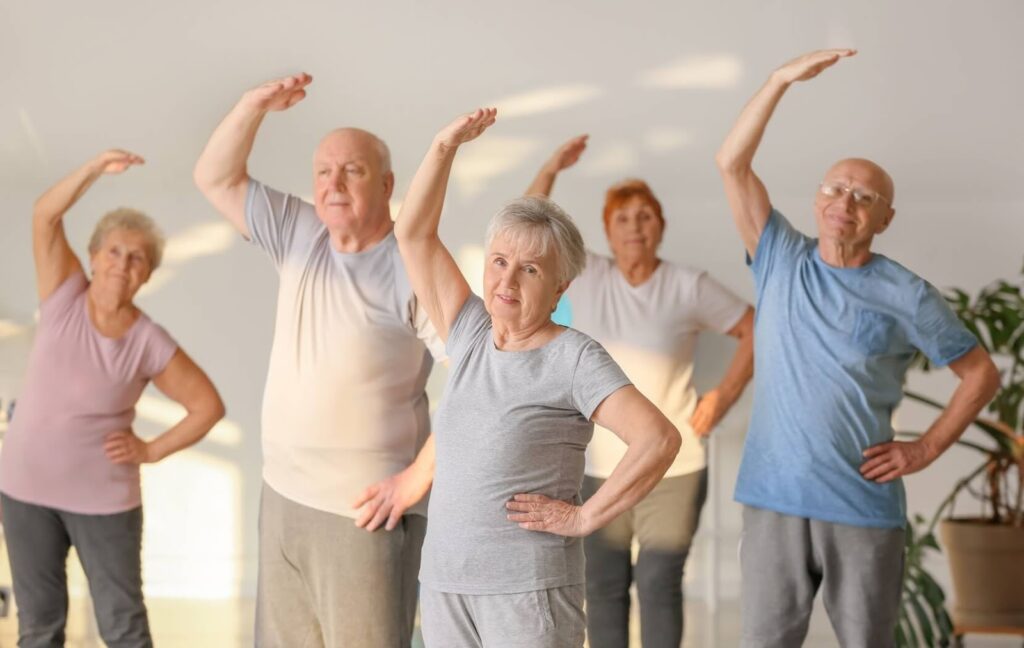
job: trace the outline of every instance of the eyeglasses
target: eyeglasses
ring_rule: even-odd
[[[855,205],[861,207],[868,208],[874,205],[876,201],[880,200],[890,205],[890,201],[877,192],[870,190],[851,186],[835,182],[824,182],[819,185],[819,190],[820,194],[830,199],[836,199],[848,194],[850,194]]]

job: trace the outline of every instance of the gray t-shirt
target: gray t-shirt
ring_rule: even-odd
[[[491,319],[480,297],[471,294],[452,324],[446,348],[451,364],[448,383],[434,421],[437,454],[434,483],[429,506],[429,524],[422,554],[421,582],[438,591],[463,594],[508,594],[584,583],[583,547],[580,539],[526,530],[507,519],[506,502],[518,493],[539,493],[549,497],[579,503],[585,449],[593,434],[592,414],[603,400],[631,382],[599,343],[584,334],[570,328],[540,348],[518,352],[500,351],[493,344]]]

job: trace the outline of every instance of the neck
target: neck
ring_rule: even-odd
[[[508,351],[516,351],[527,350],[540,347],[556,337],[563,329],[549,319],[532,324],[527,324],[521,327],[514,323],[498,321],[492,318],[492,336],[494,344],[499,350]]]
[[[656,256],[627,258],[622,256],[616,256],[615,260],[618,268],[628,283],[633,286],[640,285],[648,280],[660,264],[660,260]]]
[[[125,300],[120,296],[104,291],[97,287],[97,283],[93,280],[87,292],[87,302],[90,315],[97,326],[102,329],[111,328],[117,328],[119,324],[124,324],[133,322],[138,311],[131,300]]]
[[[349,228],[329,230],[331,245],[335,251],[345,253],[355,253],[367,250],[385,238],[393,230],[393,221],[389,218],[383,218],[362,225]]]
[[[825,263],[831,266],[841,268],[855,268],[864,266],[874,257],[870,249],[871,241],[860,243],[846,243],[838,241],[821,239],[818,244],[820,256]]]

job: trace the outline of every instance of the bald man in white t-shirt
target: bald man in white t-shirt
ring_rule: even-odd
[[[426,527],[423,481],[410,478],[422,470],[432,470],[433,455],[425,384],[435,358],[443,356],[443,346],[413,295],[394,237],[389,202],[394,184],[388,149],[381,139],[361,129],[346,128],[329,132],[318,145],[313,159],[314,195],[312,204],[251,179],[246,164],[258,129],[267,112],[287,109],[305,97],[311,76],[302,74],[269,82],[245,93],[213,133],[196,166],[195,181],[206,197],[242,234],[271,258],[280,277],[274,339],[264,396],[262,422],[264,468],[259,527],[260,540],[256,630],[257,646],[408,647],[413,629],[420,550]]]

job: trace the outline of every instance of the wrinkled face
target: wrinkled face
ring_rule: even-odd
[[[873,237],[883,232],[891,222],[894,212],[889,203],[893,195],[891,180],[881,168],[866,160],[844,160],[833,166],[824,177],[823,184],[839,184],[851,189],[834,197],[825,196],[820,190],[816,195],[814,209],[819,236],[823,241],[855,246],[869,246]],[[859,205],[853,198],[858,189],[861,193],[880,195],[870,206]]]
[[[633,196],[610,214],[606,230],[610,248],[616,258],[654,258],[662,239],[663,225],[650,203],[641,196]]]
[[[484,301],[492,318],[511,324],[515,328],[528,328],[542,324],[549,319],[568,283],[558,279],[558,264],[555,252],[549,249],[542,254],[537,251],[540,246],[526,237],[499,233],[493,239],[487,253],[484,271]]]
[[[374,141],[369,134],[356,130],[343,129],[328,134],[319,145],[314,157],[314,201],[317,214],[329,230],[346,230],[362,226],[369,222],[386,219],[390,216],[388,204],[393,188],[393,174],[382,172],[380,154]]]
[[[90,257],[93,281],[99,289],[117,294],[122,299],[128,302],[149,278],[152,269],[149,255],[148,240],[144,232],[120,228],[115,228],[106,233],[99,248]]]

